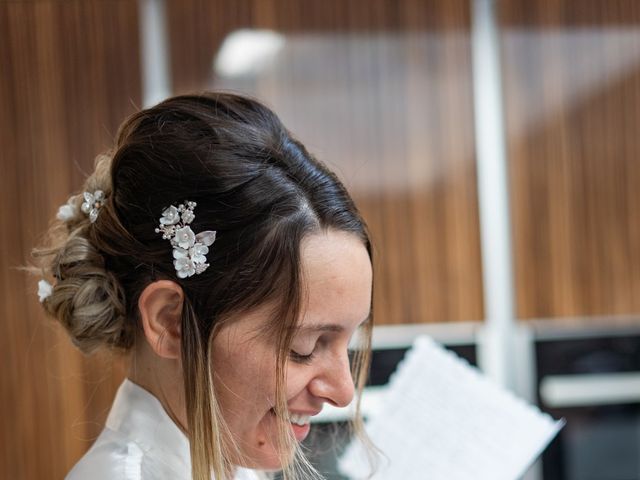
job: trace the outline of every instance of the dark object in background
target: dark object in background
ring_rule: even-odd
[[[567,424],[542,455],[544,480],[640,480],[640,464],[638,460],[640,449],[640,407],[639,403],[548,408],[538,396],[538,402],[542,409],[556,418],[565,417]],[[630,372],[640,372],[640,334],[619,336],[604,336],[578,339],[540,340],[536,342],[536,357],[539,387],[543,377],[551,375],[570,375]]]

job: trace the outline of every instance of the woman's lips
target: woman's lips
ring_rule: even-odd
[[[303,425],[299,425],[292,423],[291,422],[291,427],[294,434],[294,436],[298,442],[301,442],[306,438],[310,431],[310,423],[308,423]]]
[[[298,442],[302,442],[306,437],[309,433],[310,429],[310,419],[312,415],[317,413],[311,413],[307,414],[303,413],[299,413],[289,412],[289,420],[295,437]]]
[[[316,412],[309,414],[302,414],[290,413],[288,419],[294,436],[298,442],[302,442],[308,435],[310,431],[310,417],[316,414]],[[275,410],[272,408],[270,411],[271,414],[275,416]]]

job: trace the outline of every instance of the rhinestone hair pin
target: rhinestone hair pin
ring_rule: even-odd
[[[97,190],[93,192],[83,192],[83,202],[81,205],[80,210],[88,216],[91,223],[95,222],[98,216],[100,208],[105,204],[106,196],[102,190]],[[60,206],[56,215],[57,219],[67,223],[71,221],[76,217],[77,209],[74,199],[72,195],[64,205]],[[40,303],[46,301],[52,294],[54,286],[44,278],[38,281],[38,295]]]
[[[96,190],[94,193],[86,192],[83,193],[84,202],[82,203],[81,208],[82,212],[88,215],[91,223],[95,222],[98,216],[99,211],[105,201],[105,193],[101,190]]]
[[[162,238],[169,240],[173,248],[174,267],[179,278],[185,278],[204,272],[209,266],[206,256],[209,252],[209,248],[216,240],[216,231],[205,231],[195,234],[189,225],[195,218],[194,210],[197,204],[191,200],[177,206],[172,205],[163,211],[162,216],[159,220],[160,225],[154,232],[163,234]]]
[[[94,192],[82,192],[83,202],[81,205],[80,210],[89,217],[90,222],[94,223],[97,219],[100,210],[106,200],[106,196],[102,190],[97,190]],[[75,203],[75,197],[71,196],[65,204],[59,207],[56,217],[63,222],[68,222],[73,220],[76,216],[78,210]]]

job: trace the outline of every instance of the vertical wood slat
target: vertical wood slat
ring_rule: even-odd
[[[636,132],[640,117],[640,6],[632,0],[615,2],[547,0],[543,2],[498,2],[501,19],[506,118],[511,175],[518,317],[522,318],[630,314],[640,312],[640,226],[635,212],[639,204],[640,166],[640,138]]]
[[[85,360],[70,343],[61,329],[44,316],[37,302],[35,280],[16,268],[28,262],[30,250],[59,206],[80,186],[85,175],[92,170],[94,155],[109,146],[119,122],[140,104],[137,9],[135,0],[90,1],[78,0],[61,2],[53,1],[0,3],[0,106],[0,132],[2,176],[0,220],[2,225],[0,290],[2,297],[2,324],[4,333],[0,339],[1,362],[4,366],[1,377],[0,407],[5,413],[0,441],[0,477],[26,479],[61,478],[85,451],[100,430],[114,393],[114,387],[123,376],[121,362],[109,360],[105,355]]]
[[[300,2],[292,0],[242,1],[233,3],[188,1],[169,5],[173,83],[177,93],[214,86],[245,90],[271,104],[287,126],[321,159],[335,168],[352,191],[372,231],[377,246],[375,311],[378,323],[413,323],[443,321],[476,320],[483,318],[471,96],[470,19],[469,1],[356,1]],[[286,48],[273,66],[250,81],[237,83],[214,77],[212,66],[215,55],[227,33],[242,28],[271,29],[286,35]]]

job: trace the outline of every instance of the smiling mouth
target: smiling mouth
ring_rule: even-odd
[[[310,420],[313,414],[300,414],[289,412],[286,418],[290,425],[291,430],[293,435],[298,442],[303,442],[308,435],[311,429]],[[272,407],[268,412],[275,417],[277,417],[275,411]]]
[[[295,425],[302,426],[309,424],[312,415],[289,413],[287,420],[291,423]],[[270,413],[276,417],[276,414],[274,408],[270,408]]]
[[[310,415],[309,415],[290,414],[289,419],[290,422],[296,425],[303,426],[309,423],[310,423]]]

